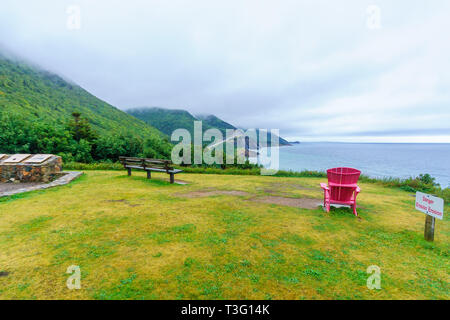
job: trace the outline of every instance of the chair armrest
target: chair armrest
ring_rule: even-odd
[[[356,193],[357,194],[361,192],[361,190],[359,186],[357,186],[355,191]]]
[[[321,188],[325,190],[329,191],[329,188],[326,183],[320,183]]]

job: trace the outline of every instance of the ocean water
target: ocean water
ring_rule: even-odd
[[[379,178],[388,177],[406,178],[424,173],[430,173],[442,187],[450,187],[450,144],[393,144],[371,143],[302,143],[288,147],[280,147],[280,169],[297,171],[308,170],[324,171],[330,168],[343,166],[356,168],[366,175]]]

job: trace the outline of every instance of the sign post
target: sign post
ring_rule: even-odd
[[[434,217],[427,215],[426,214],[425,227],[424,236],[425,240],[430,241],[434,241],[434,237],[435,221],[435,217]]]
[[[416,192],[416,209],[426,214],[425,227],[424,236],[426,241],[434,241],[435,219],[437,218],[441,220],[443,219],[444,203],[443,199],[432,196],[421,192]]]

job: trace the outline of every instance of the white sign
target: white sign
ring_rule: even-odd
[[[421,192],[416,192],[416,209],[426,214],[441,220],[443,219],[444,205],[444,200]]]
[[[49,154],[37,154],[39,155],[35,155],[28,159],[23,162],[28,163],[41,163],[45,161],[51,157],[53,156]]]
[[[16,154],[11,156],[5,160],[3,161],[6,163],[19,163],[24,160],[30,156],[30,154]]]

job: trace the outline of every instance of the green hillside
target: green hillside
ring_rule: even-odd
[[[130,133],[143,138],[150,136],[164,137],[159,131],[154,128],[99,99],[77,85],[69,82],[59,76],[32,66],[26,63],[12,60],[0,54],[0,111],[6,111],[28,117],[35,120],[61,124],[67,122],[71,117],[72,112],[78,112],[88,119],[94,129],[100,133],[123,132]]]
[[[219,129],[225,136],[226,132],[226,129],[236,129],[235,127],[212,115],[204,116],[194,116],[185,110],[178,109],[167,109],[156,107],[144,107],[140,108],[136,108],[127,110],[129,114],[143,121],[159,130],[170,137],[173,131],[179,128],[187,129],[193,136],[194,128],[194,121],[202,120],[202,127],[204,131],[213,128]]]
[[[226,133],[226,129],[237,129],[234,126],[224,121],[213,115],[196,115],[196,119],[203,121],[203,125],[205,125],[209,126],[213,128],[216,128],[220,130],[225,134]]]
[[[155,107],[150,108],[138,108],[126,110],[129,114],[139,119],[156,128],[162,132],[170,137],[173,131],[179,128],[187,129],[192,135],[194,130],[194,121],[199,120],[196,118],[187,111],[183,110],[178,110],[166,109]],[[209,129],[210,127],[204,124],[203,125],[203,129]]]
[[[99,99],[77,85],[65,80],[59,76],[31,65],[25,62],[9,58],[0,53],[0,152],[5,153],[51,153],[60,154],[66,162],[73,160],[87,162],[105,160],[116,161],[119,155],[159,157],[168,157],[172,146],[164,134],[140,120],[122,111]],[[78,128],[73,124],[73,115],[81,116],[79,124],[91,128]],[[78,129],[87,132],[92,128],[92,134],[84,136],[75,133]]]
[[[144,121],[148,124],[156,128],[162,132],[170,136],[175,129],[182,128],[187,129],[193,136],[194,121],[198,120],[202,120],[202,127],[204,131],[213,128],[219,129],[225,137],[227,129],[237,129],[236,127],[228,123],[213,115],[198,115],[194,116],[185,110],[175,110],[156,107],[148,108],[144,107],[142,108],[136,108],[127,110],[128,113],[133,116]],[[289,145],[288,142],[280,137],[280,145]],[[270,131],[268,134],[268,139],[270,142]]]

